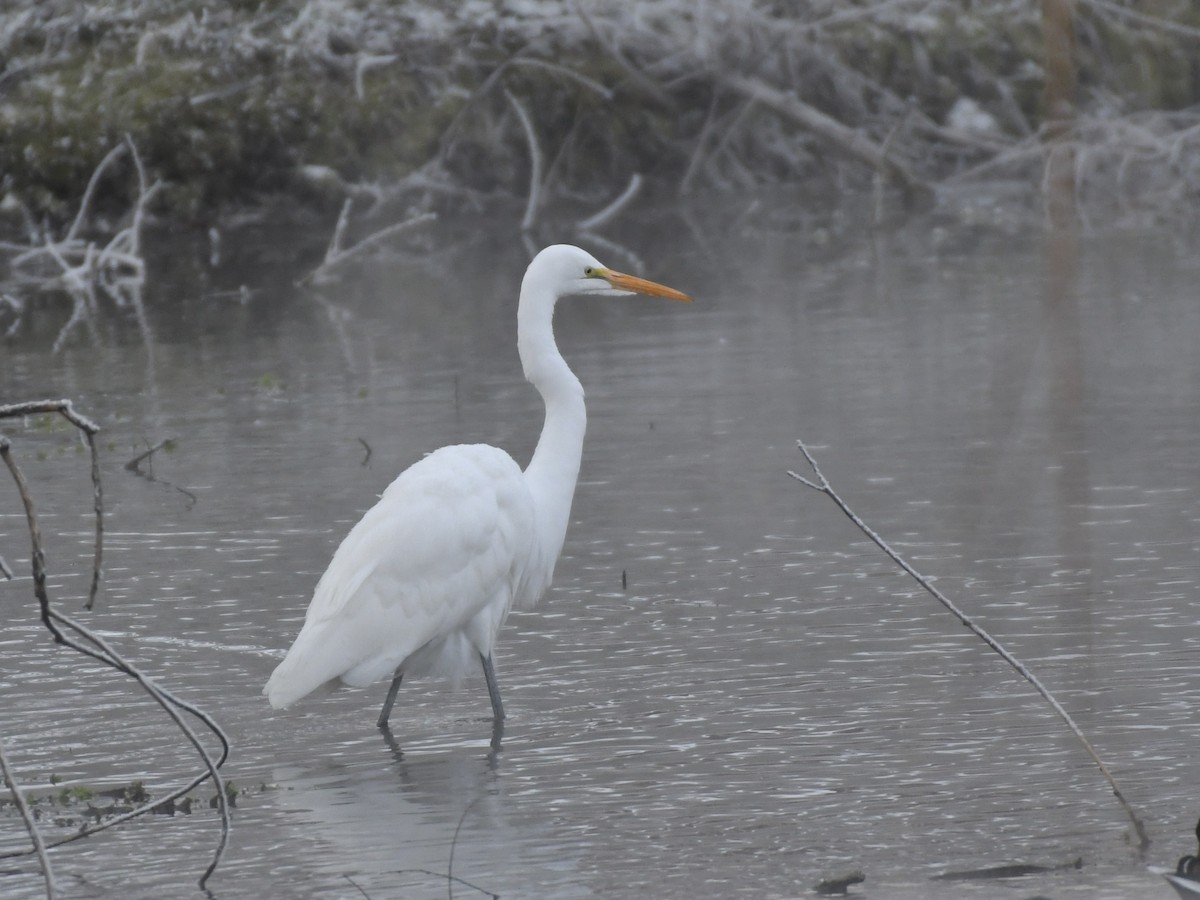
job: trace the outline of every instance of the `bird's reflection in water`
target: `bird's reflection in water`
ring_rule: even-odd
[[[486,757],[489,770],[498,772],[500,756],[502,751],[502,740],[504,733],[504,720],[492,719],[492,730],[488,753]],[[402,765],[406,764],[404,751],[388,723],[379,724],[380,732],[395,762]]]

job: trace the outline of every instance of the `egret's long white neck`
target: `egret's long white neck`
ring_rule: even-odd
[[[525,376],[541,394],[545,405],[545,420],[535,452],[525,472],[543,528],[542,533],[553,545],[545,548],[555,558],[560,550],[567,527],[574,490],[579,471],[586,420],[583,388],[558,351],[552,329],[552,320],[556,297],[550,290],[534,284],[528,276],[522,286],[518,312],[518,348]]]

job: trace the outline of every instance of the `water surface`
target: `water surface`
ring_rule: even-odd
[[[249,293],[225,293],[189,269],[151,284],[144,320],[111,308],[51,350],[69,311],[46,306],[20,339],[2,345],[4,400],[67,395],[103,425],[109,515],[105,594],[87,622],[171,688],[216,715],[235,744],[227,775],[241,788],[231,848],[211,887],[215,898],[483,896],[452,874],[504,897],[798,897],[827,875],[862,867],[861,896],[894,898],[1171,896],[1130,849],[1127,820],[1076,740],[1022,681],[874,548],[826,499],[789,479],[803,437],[847,501],[1055,690],[1113,770],[1155,841],[1147,861],[1166,865],[1188,850],[1196,815],[1197,583],[1199,259],[1165,233],[1093,237],[1069,245],[915,226],[829,251],[797,235],[704,252],[688,244],[639,247],[649,275],[695,294],[692,308],[647,298],[567,301],[558,310],[559,344],[588,391],[589,432],[570,530],[553,589],[536,612],[511,616],[496,656],[509,719],[500,751],[492,750],[483,682],[405,684],[387,741],[373,725],[385,688],[329,691],[281,713],[266,706],[260,687],[298,628],[312,588],[344,532],[402,468],[443,443],[486,440],[527,461],[541,419],[538,398],[521,378],[512,335],[523,249],[474,245],[426,259],[365,265],[358,279],[313,295],[244,275]],[[13,487],[0,478],[0,552],[23,576],[0,586],[2,738],[25,783],[176,785],[195,768],[169,727],[124,680],[51,645],[34,614],[23,525]],[[218,832],[207,805],[192,815],[142,821],[54,854],[66,897],[190,897]],[[90,547],[87,468],[68,432],[5,428],[35,486],[47,534],[52,593],[77,609]],[[1083,868],[997,884],[931,882],[933,874],[1014,862],[1056,865],[1081,858]],[[168,436],[178,447],[154,458],[155,483],[121,469],[139,448]],[[3,896],[40,896],[34,864],[4,863]],[[19,822],[4,817],[0,850],[25,841]]]

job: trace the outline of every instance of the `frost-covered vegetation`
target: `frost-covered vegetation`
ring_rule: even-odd
[[[45,223],[69,223],[97,164],[123,140],[136,147],[158,189],[150,211],[172,221],[210,224],[234,213],[309,210],[328,216],[349,199],[391,221],[417,211],[474,210],[505,203],[515,221],[545,215],[587,216],[633,185],[645,198],[709,193],[744,194],[786,183],[821,190],[869,187],[878,173],[909,191],[978,179],[1016,179],[1036,195],[1047,157],[1045,0],[797,0],[465,0],[239,0],[201,5],[187,0],[114,0],[86,5],[71,0],[24,0],[0,12],[0,192],[5,230],[37,235]],[[1066,145],[1082,211],[1093,216],[1127,210],[1181,213],[1200,195],[1200,4],[1186,0],[1077,0],[1074,12]],[[136,183],[108,178],[93,201],[95,214],[125,215],[136,199]]]

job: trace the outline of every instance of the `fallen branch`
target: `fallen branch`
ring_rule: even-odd
[[[886,148],[877,144],[860,131],[850,128],[816,108],[757,79],[736,75],[724,76],[722,83],[746,97],[759,102],[836,146],[851,156],[879,171],[900,186],[910,201],[932,197],[934,189],[901,163],[888,157]]]
[[[54,352],[58,351],[69,334],[81,321],[90,320],[97,310],[97,288],[111,297],[118,307],[134,306],[141,324],[145,322],[140,292],[146,278],[146,266],[141,254],[141,236],[147,204],[160,191],[161,183],[148,184],[145,167],[132,140],[128,135],[106,155],[93,172],[72,223],[61,240],[56,240],[48,231],[30,227],[31,246],[4,244],[0,249],[15,252],[9,265],[19,282],[41,288],[57,284],[74,300],[74,310],[54,343]],[[137,178],[137,196],[128,225],[121,229],[102,247],[92,240],[79,237],[86,224],[97,187],[113,164],[127,153],[131,156]],[[12,334],[20,322],[19,316],[7,333]]]
[[[629,77],[631,81],[643,94],[671,112],[678,112],[679,104],[656,82],[629,62],[616,46],[607,41],[595,23],[578,0],[572,0],[572,6],[575,12],[581,19],[596,42],[617,64]]]
[[[854,524],[898,565],[971,631],[1030,683],[1075,735],[1108,782],[1115,796],[1130,820],[1137,836],[1139,853],[1144,854],[1151,842],[1143,824],[1125,798],[1116,781],[1085,735],[1066,710],[1024,663],[1019,660],[984,629],[978,625],[924,576],[916,570],[880,536],[863,521],[832,488],[804,442],[798,441],[798,446],[812,470],[815,481],[792,471],[787,474],[804,485],[829,497]]]
[[[511,59],[502,65],[501,69],[510,66],[538,68],[560,75],[581,85],[596,93],[606,101],[611,102],[613,98],[613,92],[602,84],[591,78],[564,66],[544,60],[532,57],[523,57],[519,56]]]
[[[1168,19],[1137,12],[1136,10],[1124,7],[1110,0],[1082,0],[1083,4],[1119,17],[1125,18],[1135,23],[1183,37],[1195,40],[1200,40],[1200,29],[1177,23]]]

